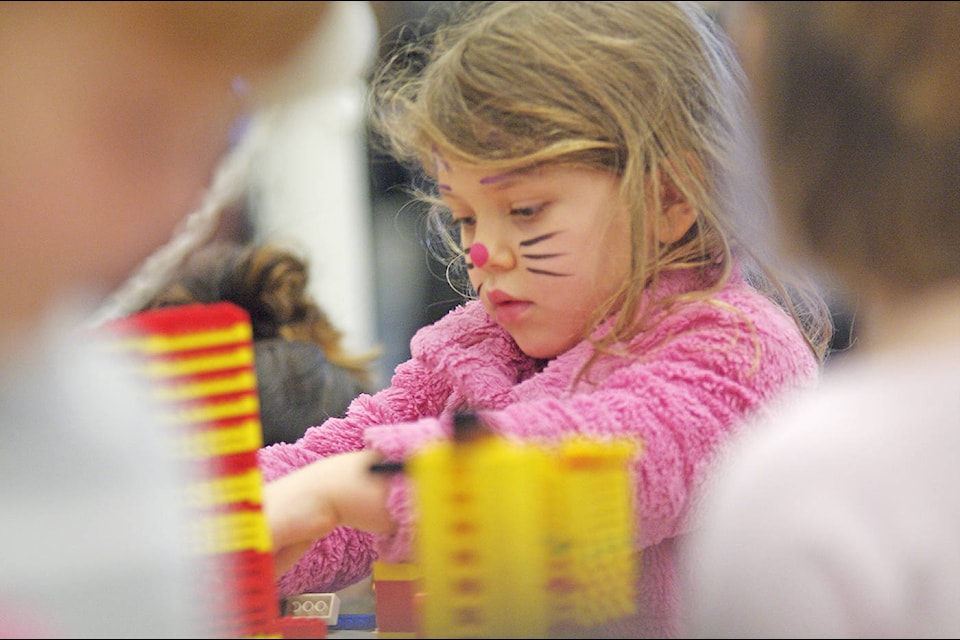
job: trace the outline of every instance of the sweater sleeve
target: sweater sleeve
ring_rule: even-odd
[[[725,305],[699,304],[680,310],[636,343],[632,359],[610,357],[598,364],[596,385],[576,392],[565,392],[590,346],[586,343],[551,363],[537,378],[540,388],[518,388],[512,400],[500,408],[481,411],[481,417],[497,434],[519,441],[548,444],[573,436],[627,439],[642,445],[632,467],[635,484],[635,509],[640,547],[647,547],[685,532],[687,517],[714,456],[733,431],[787,388],[805,385],[817,378],[817,362],[789,317],[762,298],[750,293]],[[383,428],[367,430],[368,445],[395,459],[407,458],[431,438],[449,436],[449,429],[433,419],[402,430]],[[388,505],[401,528],[395,536],[377,538],[382,552],[398,559],[407,555],[414,525],[407,481],[396,477],[391,484]]]
[[[261,471],[268,482],[309,464],[322,457],[369,447],[380,451],[387,460],[402,460],[428,440],[446,436],[439,417],[452,406],[467,401],[461,395],[466,384],[462,377],[474,372],[469,386],[498,390],[495,395],[507,394],[520,369],[530,362],[515,346],[504,331],[492,322],[478,301],[457,308],[435,323],[420,329],[411,341],[412,358],[397,367],[389,387],[373,395],[361,395],[352,402],[345,416],[310,428],[296,443],[280,443],[261,449],[257,457]],[[277,583],[281,597],[309,591],[333,591],[357,581],[369,573],[372,562],[382,555],[388,560],[397,561],[407,557],[413,524],[410,489],[406,477],[398,476],[390,480],[388,507],[399,526],[398,534],[382,540],[378,550],[371,534],[342,527],[317,542]],[[483,362],[477,359],[477,353],[483,354]]]
[[[449,394],[448,385],[415,359],[398,365],[390,387],[372,395],[361,395],[352,402],[345,417],[332,419],[308,429],[304,436],[294,443],[280,443],[262,448],[258,453],[258,462],[264,480],[268,482],[309,464],[322,457],[363,449],[365,444],[364,433],[372,425],[409,423],[424,415],[439,415]],[[316,542],[297,564],[278,579],[278,590],[281,598],[312,591],[335,591],[354,583],[367,575],[377,555],[372,534],[341,526]]]
[[[552,397],[542,396],[480,415],[494,430],[505,436],[531,442],[554,442],[563,437],[578,435],[599,438],[624,438],[643,445],[632,466],[635,487],[635,509],[640,545],[644,548],[686,532],[687,515],[698,496],[711,461],[734,430],[786,389],[815,381],[819,365],[789,317],[768,303],[748,298],[739,302],[739,312],[702,304],[659,326],[660,338],[644,341],[644,351],[638,359],[616,368],[591,391]]]
[[[363,436],[366,429],[376,425],[405,423],[416,420],[423,416],[437,415],[441,413],[450,394],[450,385],[443,377],[430,370],[420,361],[412,359],[398,365],[389,387],[373,395],[361,394],[351,402],[344,418],[331,418],[319,425],[310,427],[300,439],[293,443],[279,443],[261,448],[258,453],[258,462],[264,478],[268,482],[309,464],[321,457],[363,449],[364,443]]]

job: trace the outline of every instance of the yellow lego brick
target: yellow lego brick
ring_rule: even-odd
[[[381,581],[412,581],[418,579],[422,576],[422,571],[420,567],[413,563],[389,563],[381,561],[375,561],[373,565],[373,574],[374,580]]]
[[[123,349],[133,350],[148,355],[158,355],[197,350],[226,345],[247,342],[252,340],[252,328],[248,322],[239,322],[220,328],[206,330],[186,331],[182,333],[170,335],[159,333],[149,333],[124,339],[118,341],[118,346]]]
[[[410,461],[410,471],[414,480],[422,519],[418,532],[417,561],[423,571],[422,583],[426,594],[421,621],[427,637],[547,637],[548,618],[546,554],[543,537],[546,518],[545,469],[550,459],[540,450],[515,445],[490,436],[466,443],[440,443],[421,452]]]
[[[248,550],[267,552],[272,550],[268,527],[262,510],[203,514],[193,523],[196,531],[193,542],[195,553],[207,554],[231,553]]]
[[[262,505],[262,476],[257,468],[246,472],[205,481],[194,482],[187,490],[186,503],[189,508],[206,508],[241,503],[247,503],[255,505]]]
[[[160,385],[155,390],[154,397],[161,401],[172,402],[206,398],[214,396],[233,394],[250,391],[257,391],[255,372],[251,369],[247,369],[199,379],[186,379],[172,384]]]
[[[259,415],[259,400],[256,393],[251,393],[232,399],[191,405],[171,410],[170,414],[171,418],[177,421],[189,423],[205,423],[253,415]]]
[[[144,373],[156,380],[160,380],[234,369],[251,368],[254,364],[254,351],[251,344],[242,344],[234,347],[174,358],[152,358],[144,364]]]
[[[190,432],[179,437],[178,444],[180,455],[186,459],[204,459],[256,450],[262,446],[263,441],[261,424],[259,418],[249,417],[236,425],[227,427],[219,427]]]
[[[632,485],[629,472],[629,461],[640,448],[629,442],[602,442],[577,439],[564,443],[557,459],[558,465],[553,481],[552,499],[554,548],[557,553],[552,569],[552,580],[557,584],[567,585],[570,590],[558,593],[553,604],[553,617],[558,620],[588,627],[634,613],[636,557],[633,546],[634,530]]]
[[[634,613],[636,557],[633,547],[633,497],[629,463],[641,448],[633,443],[572,439],[555,448],[523,447],[491,436],[474,440],[437,444],[407,461],[421,513],[416,551],[425,596],[420,622],[425,637],[546,637],[557,624],[586,628]]]

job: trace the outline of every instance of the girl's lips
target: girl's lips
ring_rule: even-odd
[[[520,300],[513,297],[498,290],[488,292],[487,299],[493,308],[494,312],[494,318],[498,324],[504,325],[516,322],[523,313],[532,306],[531,302]]]
[[[506,325],[515,323],[525,311],[531,307],[533,303],[522,301],[511,301],[495,305],[495,319],[498,324],[502,325]]]
[[[499,290],[494,289],[487,294],[487,298],[490,303],[495,306],[498,306],[502,304],[514,302],[518,302],[519,300]]]

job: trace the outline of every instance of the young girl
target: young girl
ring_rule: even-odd
[[[267,481],[265,507],[275,543],[281,594],[337,589],[367,574],[373,559],[408,560],[416,512],[407,478],[369,474],[373,461],[402,461],[425,444],[450,436],[453,412],[469,408],[497,435],[545,446],[576,434],[599,439],[628,437],[644,446],[633,463],[640,571],[638,616],[602,637],[677,635],[675,545],[689,528],[685,518],[714,453],[744,421],[790,389],[814,382],[830,331],[827,312],[814,294],[805,310],[790,304],[788,296],[751,256],[742,220],[759,220],[763,213],[759,174],[742,171],[747,142],[740,70],[723,36],[697,3],[577,2],[471,2],[434,32],[431,49],[396,57],[375,78],[379,123],[397,158],[418,161],[432,184],[436,220],[468,276],[474,298],[414,335],[410,360],[397,366],[390,388],[354,401],[344,419],[332,419],[308,431],[297,443],[264,448],[259,457]]]

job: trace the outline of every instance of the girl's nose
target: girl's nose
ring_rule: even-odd
[[[470,261],[474,268],[500,271],[512,269],[516,266],[516,259],[513,251],[505,243],[496,241],[492,243],[474,242],[467,251]]]
[[[516,257],[514,251],[511,247],[516,240],[510,229],[495,217],[491,220],[484,220],[476,225],[470,238],[473,242],[466,251],[469,259],[474,268],[489,271],[500,271],[513,269],[516,265]]]
[[[469,254],[471,261],[475,267],[482,268],[489,258],[489,253],[486,247],[483,243],[475,242],[470,249]]]

